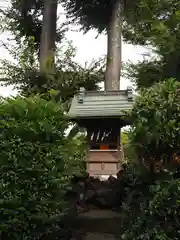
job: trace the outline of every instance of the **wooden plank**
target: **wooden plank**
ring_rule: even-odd
[[[117,172],[121,169],[117,170],[119,169],[115,170],[110,170],[112,171],[108,170],[94,170],[92,171],[88,169],[87,170],[90,176],[98,176],[96,177],[100,176],[105,175],[111,176],[110,175],[116,176]]]
[[[87,162],[120,162],[121,158],[120,160],[121,153],[118,151],[114,152],[108,151],[104,151],[100,152],[102,151],[92,152],[92,151],[87,153]]]

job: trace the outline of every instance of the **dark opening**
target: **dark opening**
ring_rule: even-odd
[[[118,137],[120,136],[120,132],[117,128],[109,127],[99,127],[101,128],[96,128],[88,133],[89,137],[90,149],[95,150],[114,150],[118,149]]]

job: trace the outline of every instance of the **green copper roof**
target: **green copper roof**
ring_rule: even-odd
[[[76,118],[103,117],[116,117],[121,116],[123,111],[125,110],[129,110],[132,108],[134,95],[133,95],[131,87],[126,89],[128,90],[110,91],[86,91],[82,88],[79,93],[78,95],[74,96],[68,113],[68,117],[72,118]]]

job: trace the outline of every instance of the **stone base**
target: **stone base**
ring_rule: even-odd
[[[119,226],[121,222],[121,218],[120,214],[117,213],[110,210],[91,210],[91,211],[84,213],[78,214],[80,215],[76,218],[75,225],[75,230],[74,234],[75,234],[74,238],[71,239],[73,240],[102,240],[118,240],[120,235],[120,228]]]
[[[87,233],[87,234],[84,239],[87,240],[119,240],[119,238],[114,236],[115,235],[110,234],[112,235],[107,234],[103,234],[93,233]]]

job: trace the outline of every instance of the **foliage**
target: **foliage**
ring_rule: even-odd
[[[163,64],[162,60],[157,60],[151,59],[153,60],[148,60],[138,61],[140,62],[135,64],[133,63],[127,64],[125,72],[125,76],[132,81],[132,82],[138,90],[142,88],[146,88],[150,87],[154,84],[158,82],[162,82],[166,77],[166,65]]]
[[[123,30],[125,41],[129,41],[130,43],[144,45],[151,45],[156,47],[158,46],[165,49],[167,48],[163,45],[165,41],[167,41],[166,45],[173,45],[174,40],[177,41],[173,35],[177,35],[178,30],[179,32],[179,27],[178,23],[179,19],[179,8],[180,4],[178,0],[170,0],[168,1],[164,0],[160,1],[150,0],[139,0],[137,1],[130,1],[125,5],[126,7],[124,12],[124,16],[125,22],[124,20]],[[176,24],[176,27],[173,32],[173,28]],[[171,41],[168,40],[171,39]]]
[[[154,84],[158,82],[163,82],[165,78],[166,79],[169,78],[173,78],[177,79],[178,82],[180,78],[179,63],[180,65],[180,52],[178,52],[175,48],[173,52],[168,55],[164,54],[163,52],[159,52],[159,53],[158,57],[149,59],[146,59],[135,64],[134,63],[130,63],[126,65],[124,73],[125,77],[131,80],[134,84],[137,89],[145,88],[150,87]]]
[[[1,117],[0,121],[1,131],[0,135],[1,141],[0,176],[1,174],[0,191],[0,206],[1,204],[0,225],[1,239],[66,239],[63,235],[62,217],[67,213],[69,206],[64,199],[64,195],[68,186],[69,186],[72,175],[84,171],[82,168],[83,155],[80,156],[79,143],[73,139],[67,138],[66,133],[69,124],[64,114],[64,110],[62,104],[44,100],[37,96],[29,98],[20,98],[3,100],[0,106]]]
[[[148,89],[141,89],[140,94],[137,98],[132,111],[133,128],[129,133],[130,144],[135,149],[139,162],[143,164],[132,165],[125,170],[119,180],[119,192],[117,192],[122,203],[120,210],[122,215],[121,226],[121,239],[131,240],[132,239],[138,240],[143,239],[161,239],[166,240],[175,239],[179,239],[180,235],[179,228],[179,213],[180,207],[179,202],[180,176],[179,171],[180,153],[179,149],[180,145],[180,138],[179,134],[180,126],[180,106],[179,102],[180,98],[180,83],[174,79],[168,79],[160,83],[155,84]],[[145,164],[148,168],[143,168]],[[150,81],[146,83],[151,84]],[[154,80],[156,79],[154,75]]]
[[[121,1],[124,5],[124,9],[122,17],[122,30],[124,41],[127,43],[146,46],[151,49],[156,56],[156,58],[146,59],[138,64],[129,63],[127,67],[126,77],[134,82],[137,88],[148,87],[153,85],[154,83],[162,81],[166,78],[172,78],[180,79],[180,73],[179,69],[180,61],[180,46],[179,42],[180,30],[179,24],[180,16],[179,12],[180,6],[180,2],[177,0],[164,0],[160,1],[150,0],[139,0],[135,1]],[[61,0],[67,12],[67,16],[71,23],[78,22],[85,32],[91,29],[97,29],[101,33],[107,30],[108,24],[109,24],[113,9],[117,1],[102,0],[96,1],[88,0],[84,1],[70,0],[67,1]]]
[[[127,144],[129,141],[128,135],[128,131],[121,131],[121,140],[123,145]]]
[[[170,15],[171,19],[171,23],[173,21],[171,13],[175,10],[176,16],[178,16],[179,2],[178,0],[174,0],[168,1],[164,0],[160,2],[161,1],[147,0],[140,0],[136,1],[123,1],[124,6],[125,6],[123,18],[123,28],[124,36],[127,41],[132,41],[139,44],[139,43],[146,42],[148,37],[152,36],[151,32],[157,33],[158,30],[163,28],[162,23],[160,26],[158,20],[162,20],[166,21]],[[115,5],[117,1],[102,0],[96,1],[88,0],[84,1],[80,0],[67,0],[69,1],[60,0],[59,2],[64,6],[67,11],[67,15],[70,21],[73,23],[78,21],[83,27],[86,31],[92,28],[96,28],[100,32],[104,31],[107,27],[111,17],[112,10]],[[9,9],[4,13],[9,20],[10,25],[10,29],[17,34],[14,34],[21,38],[23,36],[28,37],[34,36],[36,40],[35,43],[40,43],[40,39],[39,34],[41,31],[42,21],[41,21],[43,10],[43,0],[29,0],[27,5],[27,1],[23,0],[11,0],[11,5]],[[151,26],[152,22],[154,27]],[[156,22],[152,21],[156,20]]]
[[[35,45],[35,47],[38,53],[39,53],[42,24],[42,20],[44,5],[44,1],[42,0],[28,0],[28,2],[25,0],[11,0],[11,2],[10,7],[3,11],[1,11],[3,14],[5,23],[5,29],[11,32],[15,38],[18,44],[24,36],[27,39],[34,37]],[[60,43],[64,36],[64,35],[67,30],[67,26],[65,24],[61,24],[57,30],[56,41]]]
[[[59,54],[56,59],[56,69],[46,75],[40,74],[38,60],[35,53],[34,48],[34,43],[32,37],[31,40],[24,40],[18,47],[11,51],[12,56],[13,56],[17,62],[13,63],[4,59],[1,63],[2,66],[0,70],[1,79],[0,80],[3,85],[13,85],[19,90],[21,95],[27,96],[38,93],[42,94],[46,93],[46,96],[52,89],[58,92],[57,96],[61,97],[61,100],[66,101],[70,99],[79,89],[81,86],[86,88],[88,90],[93,90],[98,89],[97,83],[98,83],[104,80],[104,59],[100,59],[82,67],[73,60],[75,54],[75,50],[71,42],[65,41],[59,46]]]
[[[126,18],[125,16],[126,21],[124,23],[123,30],[123,34],[125,41],[134,44],[138,44],[146,46],[151,49],[156,56],[150,59],[146,59],[143,61],[136,64],[131,63],[127,68],[127,77],[133,81],[136,85],[139,88],[152,86],[155,82],[159,82],[164,80],[166,78],[176,78],[178,81],[180,78],[180,73],[179,69],[180,61],[180,43],[179,45],[180,27],[179,23],[180,17],[180,13],[178,9],[180,9],[180,2],[176,0],[170,0],[168,1],[164,0],[160,1],[148,0],[141,0],[139,1],[130,1],[125,12]]]
[[[94,1],[90,0],[84,0],[86,1],[81,0],[77,1],[78,0],[60,0],[60,1],[67,12],[67,16],[72,23],[77,22],[81,24],[83,29],[87,31],[93,28],[97,29],[100,33],[104,31],[107,27],[109,22],[110,22],[111,14],[112,10],[115,5],[117,1],[117,0],[113,1],[105,0]]]
[[[169,79],[162,83],[158,83],[151,87],[152,88],[142,90],[136,101],[132,111],[133,127],[131,138],[131,142],[134,146],[138,157],[141,163],[149,165],[159,163],[161,163],[165,166],[172,163],[178,152],[180,147],[180,137],[179,133],[180,129],[180,107],[179,103],[180,99],[180,83],[173,79]]]
[[[121,212],[123,216],[123,220],[121,223],[122,228],[122,232],[121,239],[125,239],[128,240],[133,239],[137,240],[144,239],[161,239],[166,240],[175,239],[179,239],[180,235],[179,228],[179,211],[180,207],[179,202],[179,191],[180,187],[179,175],[175,177],[175,174],[171,172],[165,172],[158,175],[156,180],[152,180],[151,176],[148,172],[132,168],[129,168],[124,174],[122,178],[124,185],[124,194],[123,203],[121,207]]]
[[[130,164],[135,163],[137,161],[137,157],[135,151],[135,150],[130,141],[131,135],[131,129],[130,129],[126,131],[122,131],[121,133],[121,137],[122,145],[124,153],[124,162]]]
[[[174,19],[179,16],[179,1],[177,0],[162,1],[146,0],[139,0],[135,1],[122,1],[122,5],[124,5],[123,20],[123,34],[126,41],[132,42],[136,44],[145,44],[156,39],[151,38],[152,32],[156,34],[161,32],[163,33],[164,27],[164,23],[171,24]],[[77,22],[81,24],[83,29],[87,31],[93,28],[97,29],[100,33],[106,30],[111,18],[112,11],[118,0],[113,1],[107,0],[91,1],[93,0],[69,0],[65,1],[63,0],[59,0],[67,11],[67,15],[71,22]],[[172,14],[173,10],[176,14],[173,19]],[[162,38],[166,35],[163,34]]]
[[[163,79],[172,77],[178,79],[180,74],[179,71],[179,51],[179,38],[180,34],[179,23],[180,13],[179,15],[180,2],[177,0],[162,1],[146,0],[139,0],[137,1],[124,1],[123,25],[122,29],[125,42],[143,45],[153,48],[158,55],[158,59],[145,60],[137,65],[131,64],[128,67],[128,72],[127,77],[135,82],[136,86],[139,88],[152,86],[152,84]],[[22,37],[26,37],[27,38],[33,36],[35,39],[35,48],[39,50],[41,27],[42,23],[43,1],[39,0],[37,1],[31,0],[27,1],[11,0],[11,7],[3,13],[7,21],[7,28],[15,35],[19,42]],[[67,12],[67,17],[71,23],[77,22],[81,24],[82,28],[86,31],[93,28],[97,29],[101,33],[107,28],[111,15],[113,7],[117,0],[116,1],[102,0],[96,1],[88,0],[84,1],[80,0],[67,0],[69,1],[60,0],[59,2],[64,6]],[[64,25],[60,27],[60,35],[57,30],[58,37],[57,42],[63,38],[64,33],[67,29]]]

